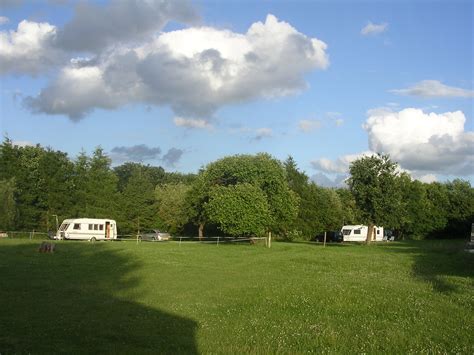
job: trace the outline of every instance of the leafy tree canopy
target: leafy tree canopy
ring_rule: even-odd
[[[189,204],[193,207],[191,213],[195,221],[201,224],[215,219],[208,216],[209,207],[205,208],[206,204],[210,202],[210,198],[223,198],[221,196],[234,194],[233,202],[242,201],[244,190],[219,190],[219,196],[214,192],[215,188],[234,186],[240,184],[246,184],[251,185],[260,190],[265,197],[268,205],[269,214],[267,230],[282,231],[292,222],[296,215],[298,206],[297,196],[289,189],[284,168],[280,162],[267,154],[258,154],[256,155],[239,155],[226,157],[210,164],[201,172],[190,192]],[[233,215],[229,210],[229,213],[219,213],[220,217]],[[221,226],[229,225],[230,221],[225,223],[221,219]],[[248,191],[249,187],[240,187]],[[234,212],[238,207],[232,207]],[[239,194],[242,199],[236,198]]]
[[[397,181],[397,164],[391,161],[388,155],[374,155],[360,158],[350,165],[350,176],[348,180],[348,184],[361,213],[361,217],[366,224],[370,226],[377,225],[388,227],[397,227],[399,223],[401,210],[400,186]],[[369,235],[371,229],[369,227]]]

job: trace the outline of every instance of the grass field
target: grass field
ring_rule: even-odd
[[[262,246],[159,243],[114,242],[110,243],[58,242],[55,254],[38,254],[39,241],[19,240],[0,240],[0,353],[237,353],[300,353],[307,352],[374,353],[389,352],[474,353],[474,255],[463,252],[463,241],[396,242],[370,245],[330,245],[323,249],[322,245],[298,243],[274,243],[270,250]]]

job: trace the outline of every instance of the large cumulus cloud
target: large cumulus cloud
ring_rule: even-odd
[[[48,23],[42,23],[24,20],[19,23],[17,30],[0,31],[0,74],[11,73],[36,75],[46,70],[65,63],[75,54],[82,53],[99,54],[103,55],[112,48],[149,39],[151,35],[160,31],[168,22],[173,20],[181,23],[190,24],[195,23],[199,20],[199,16],[188,0],[121,0],[108,3],[104,5],[84,2],[79,2],[76,6],[73,18],[62,27],[58,27]]]
[[[370,150],[391,154],[392,158],[400,163],[403,168],[410,170],[424,172],[432,172],[450,175],[471,175],[474,171],[474,132],[465,130],[466,117],[461,111],[449,112],[439,114],[435,113],[426,113],[419,109],[409,108],[397,112],[383,111],[369,112],[369,116],[364,126],[368,134]]]
[[[297,92],[305,88],[304,75],[313,69],[325,69],[328,65],[325,43],[315,38],[309,38],[288,24],[269,14],[264,22],[254,23],[245,34],[208,27],[196,27],[155,35],[152,40],[132,46],[123,44],[103,52],[89,60],[75,60],[62,70],[56,80],[34,97],[25,99],[26,106],[36,113],[58,114],[67,115],[73,119],[79,119],[95,108],[114,109],[126,104],[138,102],[150,104],[170,106],[177,115],[192,118],[208,118],[223,105],[264,97],[282,96]]]
[[[33,75],[37,75],[47,69],[65,62],[67,58],[66,53],[60,49],[57,48],[53,45],[57,35],[57,28],[47,23],[40,23],[23,20],[18,25],[16,30],[0,31],[0,74],[12,73],[16,74],[20,74],[24,73]]]
[[[379,153],[389,154],[393,160],[399,163],[401,168],[411,173],[414,177],[424,181],[433,181],[436,175],[457,176],[472,176],[474,172],[474,132],[465,130],[466,116],[460,111],[440,113],[426,113],[421,109],[407,108],[397,112],[386,109],[376,109],[368,111],[368,117],[363,127],[367,132],[370,151],[358,154],[351,154],[340,157],[334,160],[323,158],[312,161],[312,167],[316,170],[331,174],[338,173],[348,173],[349,166],[355,160],[363,156]]]

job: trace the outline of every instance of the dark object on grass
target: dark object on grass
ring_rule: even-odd
[[[341,232],[339,231],[328,231],[330,232],[326,232],[326,242],[342,242],[343,240],[343,236]],[[324,233],[323,233],[315,236],[314,240],[320,242],[324,242]]]
[[[394,231],[387,229],[385,229],[384,232],[383,240],[386,241],[395,241],[396,238],[395,235]]]
[[[55,244],[47,242],[42,242],[38,250],[41,253],[54,253],[55,249]]]

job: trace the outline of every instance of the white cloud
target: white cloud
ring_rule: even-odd
[[[252,138],[255,140],[260,140],[264,138],[271,138],[273,135],[273,130],[270,128],[259,128],[255,130],[255,136]]]
[[[430,183],[438,181],[438,179],[436,175],[434,174],[428,174],[424,175],[414,175],[414,178],[422,182],[426,183]]]
[[[456,175],[472,175],[474,171],[474,132],[464,130],[466,119],[463,113],[459,111],[439,114],[433,113],[424,113],[421,109],[407,108],[399,112],[379,111],[370,111],[369,116],[363,127],[368,132],[369,148],[373,151],[381,153],[387,153],[404,168],[414,173]]]
[[[52,46],[56,36],[56,27],[47,23],[38,23],[25,20],[18,23],[17,30],[3,31],[0,32],[0,74],[4,74],[9,72],[16,73],[20,73],[37,74],[53,65],[56,65],[64,61],[64,53]]]
[[[45,70],[65,63],[73,55],[79,53],[92,53],[101,57],[107,57],[112,49],[123,47],[128,43],[136,44],[149,39],[153,34],[157,33],[171,20],[188,24],[196,23],[199,18],[194,8],[188,0],[174,0],[148,1],[122,0],[111,2],[105,5],[82,2],[78,2],[71,20],[62,27],[57,27],[48,23],[41,23],[24,20],[19,23],[16,31],[0,31],[0,74],[9,73],[15,73],[36,75]],[[7,22],[8,18],[0,16],[0,25]]]
[[[4,16],[0,16],[0,26],[8,23],[9,22],[9,18]]]
[[[315,169],[327,173],[335,173],[344,174],[348,173],[350,164],[354,161],[365,156],[370,156],[375,154],[369,151],[355,154],[350,154],[340,157],[335,160],[333,160],[326,158],[322,158],[311,161],[311,166]]]
[[[369,21],[367,25],[363,28],[362,28],[360,33],[363,35],[376,35],[382,33],[386,31],[388,27],[388,25],[387,23],[375,24]]]
[[[209,122],[203,119],[188,119],[181,117],[175,117],[173,121],[174,121],[175,125],[181,127],[197,129],[212,129],[213,127]]]
[[[61,72],[60,76],[37,96],[28,98],[25,102],[34,112],[67,115],[74,119],[80,118],[95,108],[117,108],[128,103],[138,102],[153,105],[168,105],[179,116],[203,118],[209,120],[218,108],[224,105],[253,99],[288,95],[307,88],[303,76],[312,70],[326,68],[329,63],[324,42],[314,38],[309,38],[286,23],[269,14],[264,22],[254,23],[245,34],[205,27],[190,28],[156,35],[153,40],[134,47],[119,46],[88,62],[81,61],[72,63]],[[68,80],[68,74],[73,72],[80,76],[82,80]],[[96,74],[92,76],[79,74],[90,69]],[[92,86],[94,94],[89,91]]]
[[[321,122],[318,120],[300,120],[298,124],[299,129],[305,133],[308,133],[320,128],[321,128]]]
[[[63,69],[56,80],[45,89],[43,89],[37,97],[26,97],[23,104],[34,113],[59,114],[67,115],[73,120],[79,120],[93,108],[98,107],[108,109],[115,108],[122,104],[126,103],[132,93],[129,91],[111,90],[104,81],[103,74],[99,68],[94,66],[90,67],[78,67],[70,66]]]
[[[316,184],[320,186],[332,188],[336,188],[347,187],[347,185],[345,181],[349,175],[345,174],[341,174],[334,176],[330,177],[323,173],[319,172],[311,176],[311,181],[315,182]]]
[[[466,119],[463,113],[459,111],[439,114],[433,113],[424,113],[421,109],[409,108],[396,112],[386,108],[377,108],[368,111],[368,118],[363,127],[367,131],[370,151],[357,154],[346,155],[333,160],[325,158],[316,159],[311,162],[312,167],[319,171],[332,174],[337,173],[343,174],[348,173],[350,164],[357,159],[378,153],[389,154],[392,160],[400,165],[399,172],[406,171],[414,178],[424,182],[431,182],[436,181],[438,175],[451,176],[472,176],[474,172],[474,132],[465,130]]]
[[[426,98],[433,98],[437,97],[446,98],[455,97],[466,98],[470,98],[474,97],[474,91],[461,88],[454,87],[443,84],[439,81],[435,80],[424,80],[417,83],[411,87],[404,89],[399,89],[391,90],[390,92],[397,94],[403,95],[418,96]]]
[[[35,146],[35,144],[29,141],[12,141],[12,145],[15,146],[20,147]]]

